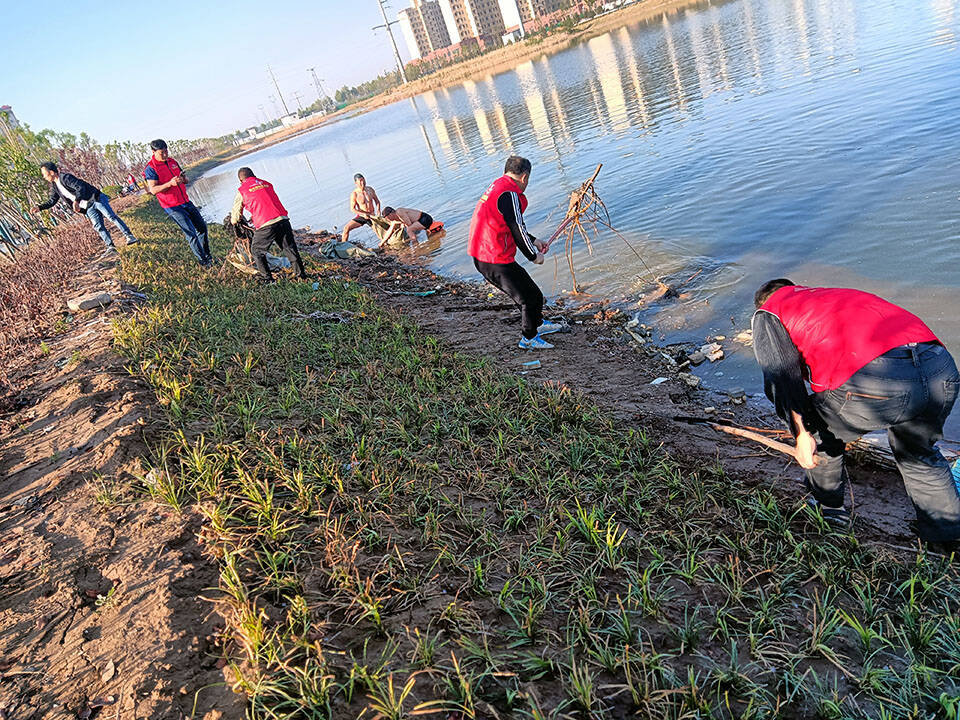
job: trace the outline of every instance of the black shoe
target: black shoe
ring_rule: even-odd
[[[813,497],[808,497],[806,501],[808,506],[819,511],[823,518],[826,522],[837,527],[845,527],[849,526],[852,517],[850,511],[843,506],[835,508],[823,505]]]

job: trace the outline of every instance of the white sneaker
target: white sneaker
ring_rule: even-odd
[[[545,341],[538,335],[533,338],[529,339],[522,337],[518,345],[519,348],[527,350],[542,350],[551,349],[555,346]]]
[[[543,321],[538,330],[538,335],[544,335],[561,331],[565,327],[561,324],[548,321]]]

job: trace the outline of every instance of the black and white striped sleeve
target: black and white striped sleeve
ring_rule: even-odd
[[[509,191],[501,194],[497,202],[498,211],[502,214],[518,248],[528,260],[534,261],[538,251],[534,244],[534,238],[526,230],[520,205],[518,192]]]

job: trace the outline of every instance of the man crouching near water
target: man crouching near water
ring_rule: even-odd
[[[251,250],[258,272],[258,280],[262,283],[271,283],[273,279],[266,257],[267,251],[274,242],[286,256],[299,279],[308,279],[298,250],[287,212],[281,203],[271,183],[256,177],[250,167],[239,168],[238,177],[241,183],[236,195],[230,218],[234,225],[239,222],[244,209],[249,210],[255,231],[251,243]]]
[[[522,336],[519,343],[521,349],[551,349],[553,345],[543,340],[541,335],[560,331],[561,325],[543,321],[543,294],[531,277],[514,259],[518,247],[525,257],[536,264],[543,264],[546,245],[527,233],[522,216],[528,205],[524,192],[528,184],[532,166],[528,159],[512,155],[506,162],[504,175],[494,182],[481,197],[475,208],[469,232],[468,253],[474,260],[474,265],[488,282],[508,295],[522,310]]]
[[[765,390],[780,416],[789,423],[796,439],[797,460],[806,471],[806,482],[825,519],[845,523],[850,517],[843,505],[847,474],[844,465],[845,444],[873,430],[887,429],[890,445],[917,515],[916,531],[922,540],[941,545],[938,549],[955,550],[960,536],[960,496],[949,465],[935,445],[957,397],[960,375],[950,354],[933,333],[917,316],[872,294],[852,289],[800,287],[786,278],[767,281],[755,294],[756,312],[752,321],[754,350],[763,372]],[[809,382],[813,395],[807,393],[805,381]]]

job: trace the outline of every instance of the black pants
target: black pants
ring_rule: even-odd
[[[293,231],[289,219],[284,219],[255,230],[251,245],[251,249],[259,275],[263,278],[268,279],[273,278],[266,259],[266,253],[274,242],[278,245],[280,249],[290,262],[297,276],[304,277],[305,271],[294,237]]]
[[[916,346],[896,348],[870,362],[837,389],[815,393],[814,406],[826,427],[819,432],[818,466],[806,471],[807,481],[814,496],[825,505],[836,507],[842,504],[847,477],[844,462],[845,444],[870,431],[887,429],[890,444],[907,492],[915,507],[920,538],[932,541],[950,541],[960,539],[960,496],[949,465],[934,444],[942,435],[943,425],[957,398],[960,374],[949,352],[939,344],[925,343]]]
[[[505,293],[522,309],[522,333],[525,338],[530,339],[536,336],[543,319],[542,315],[544,299],[542,292],[526,271],[516,262],[505,264],[488,263],[474,259],[475,267],[488,282]]]

